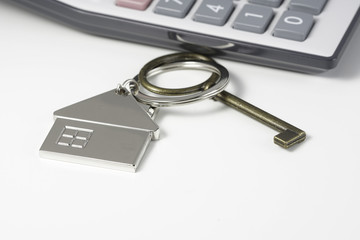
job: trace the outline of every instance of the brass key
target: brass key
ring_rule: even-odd
[[[223,103],[226,105],[247,115],[280,132],[274,138],[274,143],[286,149],[305,140],[306,138],[306,133],[302,130],[272,115],[249,103],[223,90],[212,99]],[[173,68],[179,62],[216,62],[212,59],[205,56],[193,53],[178,53],[168,55],[155,59],[144,66],[138,76],[140,82],[143,87],[152,92],[157,94],[170,96],[173,95],[178,95],[189,94],[198,91],[203,91],[211,87],[216,81],[220,73],[213,73],[208,80],[201,84],[192,87],[180,89],[169,89],[156,86],[147,81],[147,76],[156,75],[157,72],[163,72]]]
[[[306,138],[306,133],[302,130],[274,116],[251,104],[223,90],[220,94],[216,95],[213,99],[219,101],[232,108],[239,111],[276,130],[281,132],[274,137],[274,143],[284,148],[288,148],[292,146],[297,143],[303,142]]]

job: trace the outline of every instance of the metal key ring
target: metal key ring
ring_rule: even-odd
[[[206,81],[197,85],[185,88],[173,89],[168,88],[164,88],[151,84],[147,79],[147,77],[150,77],[150,73],[157,69],[161,72],[161,66],[167,66],[173,63],[185,62],[194,61],[211,62],[215,62],[213,59],[203,55],[194,53],[174,53],[176,54],[171,54],[159,57],[149,62],[143,66],[138,75],[139,82],[144,88],[151,92],[162,95],[182,95],[196,92],[204,88]],[[215,82],[219,74],[213,73],[208,80],[214,82]],[[201,70],[206,70],[205,68]]]
[[[191,54],[193,58],[188,58],[189,54],[173,54],[158,58],[148,63],[141,71],[142,81],[140,78],[140,74],[133,79],[140,83],[140,85],[147,89],[143,84],[144,81],[152,85],[155,90],[160,90],[151,96],[146,94],[140,89],[138,93],[134,95],[138,101],[155,107],[162,107],[190,103],[214,97],[214,96],[223,91],[229,81],[228,79],[229,73],[225,68],[214,61],[201,55],[195,57],[193,56],[199,54]],[[171,89],[161,88],[151,84],[147,81],[147,77],[162,73],[169,71],[179,70],[180,69],[193,69],[209,71],[213,73],[207,80],[202,83],[192,87],[177,89]],[[165,62],[170,55],[171,59],[170,63]],[[167,97],[163,95],[171,95],[171,97]]]

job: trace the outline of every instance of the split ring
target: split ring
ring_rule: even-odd
[[[223,91],[229,81],[228,79],[229,75],[228,70],[210,58],[199,54],[189,53],[178,53],[176,54],[167,55],[153,60],[145,65],[134,79],[139,82],[140,86],[155,94],[153,95],[149,95],[143,92],[141,87],[137,94],[134,94],[135,98],[140,102],[155,107],[163,107],[189,103],[206,99],[211,98]],[[146,78],[149,77],[170,71],[181,70],[185,69],[190,69],[203,70],[212,72],[211,76],[202,83],[191,87],[175,89],[161,88],[150,83]]]

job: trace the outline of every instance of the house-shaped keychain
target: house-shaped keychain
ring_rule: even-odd
[[[159,138],[160,130],[158,126],[152,119],[153,110],[148,106],[140,104],[136,100],[131,94],[127,95],[117,94],[115,90],[112,90],[61,109],[54,113],[55,122],[44,142],[40,149],[40,156],[47,158],[90,165],[123,170],[126,171],[135,172],[151,140],[155,140]]]

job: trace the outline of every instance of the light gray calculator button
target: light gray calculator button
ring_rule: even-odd
[[[233,1],[229,0],[204,0],[200,6],[197,10],[194,16],[194,20],[200,22],[221,26],[224,25],[232,11],[233,11],[234,6],[233,5]]]
[[[327,2],[327,0],[292,0],[289,5],[289,9],[292,10],[305,12],[316,15],[321,13],[322,10]]]
[[[264,5],[272,7],[279,7],[283,1],[284,0],[249,0],[250,3],[252,3]]]
[[[173,17],[182,18],[184,18],[192,6],[194,4],[195,0],[160,0],[156,6],[155,7],[154,12],[158,14],[161,14]]]
[[[273,16],[273,12],[272,8],[262,6],[246,4],[242,9],[239,14],[236,18],[234,22],[233,27],[236,29],[253,32],[258,33],[264,33],[271,20]]]
[[[314,23],[313,15],[306,13],[299,12],[293,11],[285,11],[277,23],[272,34],[276,37],[284,38],[292,40],[300,41],[304,41],[307,37]]]

